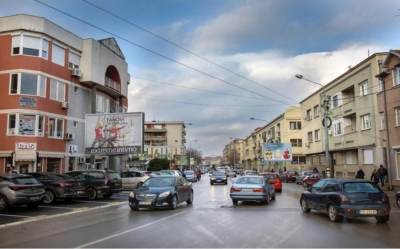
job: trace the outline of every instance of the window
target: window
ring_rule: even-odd
[[[400,66],[398,66],[394,68],[394,80],[393,85],[395,86],[400,85]]]
[[[68,68],[71,69],[75,68],[79,68],[80,62],[80,56],[78,54],[71,52],[69,52],[69,59]]]
[[[29,95],[45,97],[46,95],[46,83],[47,79],[45,76],[33,74],[25,73],[15,73],[17,74],[12,74],[10,78],[10,94],[14,94]]]
[[[64,48],[61,47],[53,43],[52,46],[52,62],[61,66],[65,66],[65,52]]]
[[[359,84],[359,90],[360,96],[363,96],[368,95],[368,81],[366,80]]]
[[[379,78],[378,81],[378,91],[381,92],[384,90],[384,80],[381,78]]]
[[[319,105],[317,105],[313,107],[313,110],[314,118],[320,117],[319,116],[320,109],[319,111]]]
[[[77,121],[73,121],[73,127],[76,128],[77,128],[78,124],[78,122]]]
[[[43,131],[44,124],[44,120],[43,116],[39,115],[29,114],[9,114],[8,117],[8,128],[7,133],[8,135],[37,136],[43,136],[44,130]]]
[[[105,96],[101,95],[96,95],[96,112],[103,113],[103,112],[106,113],[111,112],[110,110],[112,109],[110,103],[111,102],[110,99]]]
[[[312,143],[313,141],[313,135],[312,131],[311,131],[307,133],[307,139],[308,143]]]
[[[63,133],[64,127],[63,123],[64,123],[62,119],[54,118],[49,118],[49,137],[56,138],[63,138]]]
[[[396,127],[400,126],[400,107],[396,107],[394,108],[395,116],[395,126],[398,126]]]
[[[385,129],[385,116],[384,112],[380,112],[379,114],[380,128],[381,130]]]
[[[301,128],[301,122],[299,121],[291,121],[290,123],[289,121],[290,130],[300,130]]]
[[[311,109],[308,109],[306,112],[306,120],[311,120],[312,118],[311,113]]]
[[[338,136],[343,134],[343,124],[342,120],[337,120],[333,121],[333,132],[334,136]]]
[[[371,127],[371,125],[370,114],[365,114],[367,115],[362,115],[361,118],[361,130],[363,130],[370,129]]]
[[[41,37],[31,36],[22,34],[22,35],[13,36],[12,39],[12,54],[15,55],[23,55],[36,56],[46,58],[48,57],[48,41],[45,39]]]
[[[320,141],[320,129],[318,129],[314,131],[314,141]]]
[[[336,94],[332,97],[332,105],[334,108],[340,106],[342,103],[342,94],[340,93]]]
[[[373,158],[373,150],[371,149],[366,149],[364,150],[363,151],[363,156],[364,164],[372,164],[374,163]]]
[[[53,79],[51,79],[50,84],[50,99],[62,102],[65,101],[65,84],[57,80]]]
[[[290,142],[293,147],[302,147],[302,139],[290,139]]]
[[[292,159],[292,164],[304,164],[306,163],[306,159],[305,156],[293,156]]]

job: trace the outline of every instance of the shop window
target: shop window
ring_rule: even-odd
[[[47,172],[54,173],[59,173],[60,169],[61,159],[57,158],[48,158],[47,161]]]
[[[52,46],[52,62],[61,66],[65,66],[65,49],[53,43]]]
[[[15,94],[28,95],[45,97],[46,93],[46,82],[47,78],[44,76],[35,74],[23,73],[18,73],[16,74],[12,74],[10,78],[11,78],[10,83],[10,94]]]
[[[35,115],[24,115],[20,114],[19,117],[19,124],[18,129],[19,135],[28,135],[32,136],[35,135],[36,117]]]
[[[24,55],[35,56],[44,58],[48,59],[48,41],[45,39],[41,37],[32,36],[21,34],[22,35],[13,36],[12,39],[12,54],[15,55]]]
[[[65,101],[65,84],[57,80],[53,79],[51,79],[50,82],[50,99],[61,102]]]

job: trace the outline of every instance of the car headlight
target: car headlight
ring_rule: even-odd
[[[159,194],[159,198],[160,196],[161,198],[166,197],[170,195],[170,191],[165,191],[167,192],[161,192],[163,193]]]
[[[130,192],[129,195],[130,198],[134,198],[135,197],[135,193],[134,192]]]
[[[211,177],[212,181],[213,180],[217,179],[215,177]]]

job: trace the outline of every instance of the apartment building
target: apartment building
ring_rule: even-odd
[[[244,165],[244,168],[247,169],[257,169],[257,165],[256,163],[257,159],[256,150],[256,136],[255,131],[250,134],[250,135],[243,139],[243,142],[244,156],[242,160],[242,165]]]
[[[383,140],[384,153],[388,155],[389,162],[384,160],[385,166],[389,168],[391,174],[390,175],[393,185],[400,186],[400,50],[390,50],[382,64],[382,70],[378,75],[379,86],[377,95],[378,101],[378,113],[379,120],[377,124],[380,136]]]
[[[152,121],[150,122],[145,122],[144,136],[145,152],[147,159],[164,158],[170,160],[175,160],[176,156],[181,156],[185,154],[186,132],[185,127],[185,123],[182,121]]]
[[[380,66],[387,53],[377,53],[370,56],[353,67],[323,87],[322,92],[331,97],[330,115],[332,119],[332,126],[329,132],[329,147],[332,154],[336,177],[344,177],[353,178],[359,168],[362,168],[368,178],[374,169],[379,165],[384,163],[383,141],[379,131],[380,127],[376,93],[379,87],[379,80],[375,77],[380,71]]]
[[[218,166],[222,164],[223,160],[224,159],[220,156],[205,156],[207,157],[203,157],[202,161],[202,165],[207,165],[212,167],[213,166]]]
[[[244,156],[244,142],[242,139],[236,138],[225,145],[223,152],[223,163],[226,164],[238,166],[241,166]]]
[[[127,110],[127,89],[129,82],[129,76],[125,59],[115,39],[111,38],[99,40],[81,38],[71,32],[44,18],[30,15],[14,15],[0,18],[0,88],[0,165],[0,173],[13,169],[23,173],[32,171],[47,172],[64,172],[86,166],[90,158],[97,168],[115,168],[121,164],[125,155],[91,155],[86,153],[84,141],[85,135],[85,114],[100,112],[121,112]]]

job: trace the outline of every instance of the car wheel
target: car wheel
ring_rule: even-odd
[[[177,207],[177,196],[175,195],[174,194],[170,203],[170,208],[172,209],[176,209]]]
[[[6,197],[2,195],[0,195],[0,212],[5,211],[8,207],[8,203]]]
[[[274,193],[271,199],[272,200],[276,200],[276,194]]]
[[[271,199],[270,195],[267,195],[266,199],[264,200],[264,204],[267,205],[269,205]]]
[[[54,192],[48,189],[47,189],[44,194],[43,199],[43,203],[47,205],[51,204],[53,203],[55,199],[55,195]]]
[[[328,209],[328,213],[329,219],[333,222],[338,222],[342,221],[343,217],[341,216],[337,213],[337,209],[332,205],[329,205]]]
[[[385,215],[387,216],[377,216],[375,217],[377,221],[377,223],[386,223],[389,219],[389,215]]]
[[[236,206],[238,205],[238,200],[236,200],[232,199],[233,205]]]
[[[309,213],[311,209],[308,207],[307,202],[303,197],[300,202],[301,204],[301,206],[303,213]]]
[[[36,209],[41,203],[40,202],[37,202],[33,203],[29,203],[27,204],[28,208],[32,209]]]
[[[187,205],[191,205],[193,202],[193,191],[191,191],[191,192],[187,201],[186,200],[187,204]]]
[[[86,190],[87,194],[89,200],[95,200],[97,197],[97,193],[96,189],[95,189],[91,187]]]

